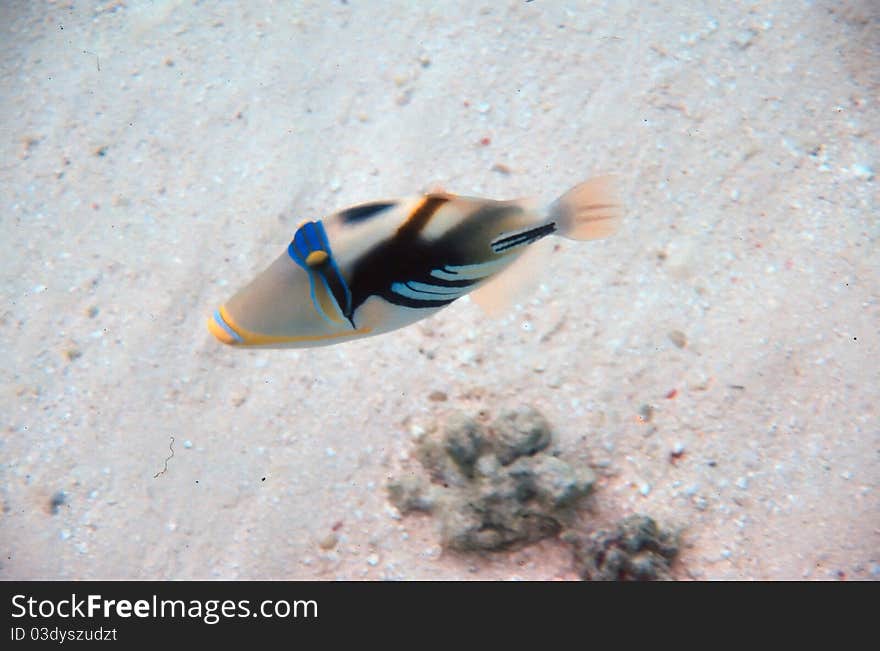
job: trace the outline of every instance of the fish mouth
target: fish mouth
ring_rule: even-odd
[[[207,325],[209,331],[222,343],[233,346],[246,344],[247,342],[245,338],[230,321],[225,312],[224,306],[215,311],[212,317],[208,320]]]
[[[236,324],[229,314],[225,306],[221,306],[207,321],[207,327],[210,333],[223,344],[235,347],[253,347],[276,348],[305,347],[328,344],[331,340],[370,335],[374,329],[370,327],[364,327],[336,332],[319,333],[295,335],[277,335],[254,332]]]

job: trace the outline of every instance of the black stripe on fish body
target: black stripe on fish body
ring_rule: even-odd
[[[469,291],[478,279],[445,280],[433,277],[431,271],[460,260],[456,252],[437,242],[428,243],[420,240],[402,242],[393,239],[376,248],[361,259],[351,274],[352,304],[355,310],[372,295],[378,296],[395,305],[413,308],[435,308],[447,305]],[[426,289],[413,290],[409,283],[418,283]],[[454,295],[442,296],[442,290],[449,290]],[[460,292],[453,291],[460,288]]]
[[[431,276],[431,271],[449,264],[464,264],[469,261],[462,259],[461,253],[454,245],[454,241],[444,237],[430,242],[420,238],[409,239],[395,236],[364,254],[354,265],[349,276],[349,285],[352,295],[352,309],[355,310],[371,296],[378,296],[395,305],[413,308],[435,308],[447,305],[468,291],[478,281],[474,279],[445,280]],[[435,287],[439,290],[461,288],[461,292],[447,298],[433,297],[423,291],[425,298],[417,298],[403,295],[392,288],[398,283],[404,285],[410,282],[415,282]]]
[[[352,224],[365,221],[397,205],[397,202],[371,202],[348,208],[338,213],[340,219],[346,224]]]
[[[469,291],[485,278],[444,279],[432,276],[432,270],[441,270],[448,266],[463,266],[484,264],[496,257],[484,235],[485,226],[503,218],[511,209],[509,205],[493,202],[479,208],[439,237],[429,241],[418,236],[433,216],[451,197],[443,195],[427,195],[392,237],[369,250],[353,265],[349,277],[349,285],[352,295],[352,312],[372,296],[378,296],[392,304],[413,308],[438,308],[449,304]],[[411,282],[442,288],[462,288],[461,292],[447,298],[434,298],[426,291],[409,291],[402,287]],[[411,296],[421,293],[425,298]],[[407,292],[409,296],[402,295],[400,291]],[[393,290],[397,283],[399,292]]]
[[[553,233],[556,231],[556,224],[552,222],[528,230],[516,233],[496,239],[491,244],[492,252],[499,254],[515,247],[527,245]]]

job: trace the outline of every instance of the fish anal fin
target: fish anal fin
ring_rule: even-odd
[[[553,249],[553,242],[545,238],[528,246],[510,265],[490,278],[469,294],[472,300],[490,317],[499,318],[509,311],[514,305],[524,302],[534,291],[542,277],[541,268],[544,267]]]

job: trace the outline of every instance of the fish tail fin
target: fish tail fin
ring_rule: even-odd
[[[561,236],[575,240],[588,240],[604,238],[611,235],[617,230],[623,214],[623,207],[618,200],[613,176],[601,176],[586,181],[572,188],[552,203],[549,209],[549,217],[557,226],[558,232]]]

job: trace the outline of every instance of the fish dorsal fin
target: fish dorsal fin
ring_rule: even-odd
[[[524,302],[537,286],[541,277],[541,268],[545,266],[553,248],[553,242],[545,238],[530,245],[507,267],[489,279],[468,295],[488,315],[493,318],[500,318],[515,305]]]

